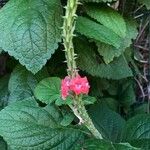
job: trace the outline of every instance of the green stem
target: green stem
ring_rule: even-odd
[[[63,42],[65,50],[63,51],[65,51],[66,61],[67,59],[68,74],[71,78],[72,77],[76,76],[77,70],[75,58],[76,54],[74,52],[73,40],[75,27],[76,20],[77,16],[76,13],[78,2],[78,0],[68,0],[67,6],[65,7],[66,11],[66,13],[64,17],[63,30]]]
[[[65,54],[68,70],[67,68],[68,76],[70,76],[72,78],[76,76],[78,73],[76,65],[76,60],[75,62],[76,56],[76,55],[74,52],[74,48],[73,41],[75,26],[77,16],[76,13],[77,7],[79,3],[78,0],[68,0],[67,4],[66,8],[65,6],[66,12],[64,17],[63,30],[63,42],[65,50]],[[71,104],[70,107],[76,116],[77,117],[78,117],[80,121],[79,123],[83,123],[91,132],[97,139],[102,139],[102,137],[101,135],[95,127],[86,110],[84,104],[82,100],[82,96],[81,95],[79,96],[75,96],[77,97],[73,98],[73,103],[74,101],[73,107]]]

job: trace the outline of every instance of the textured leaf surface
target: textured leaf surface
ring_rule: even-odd
[[[49,59],[54,52],[57,47],[60,40],[60,29],[58,29],[61,25],[61,13],[60,0],[55,0],[51,1],[47,0],[11,0],[0,10],[0,30],[0,42],[0,46],[3,50],[7,52],[12,56],[19,60],[21,64],[26,66],[27,69],[34,73],[38,72],[46,63],[47,59]]]
[[[35,75],[34,75],[30,72],[24,67],[20,65],[16,67],[12,73],[10,77],[9,84],[9,93],[10,91],[9,99],[9,103],[11,103],[17,101],[22,100],[29,97],[33,96],[34,89],[38,83],[38,82],[42,80],[43,78],[48,77],[48,74],[46,69],[45,68],[40,71],[40,72]]]
[[[113,111],[108,108],[104,103],[94,104],[89,110],[89,113],[94,123],[96,128],[100,131],[105,139],[115,142],[118,141],[116,142],[120,141],[120,138],[122,134],[123,129],[125,125],[125,120],[119,115]]]
[[[62,128],[59,124],[59,123],[62,119],[61,115],[58,111],[54,106],[50,105],[44,108],[40,108],[34,100],[33,98],[30,98],[23,101],[17,102],[7,107],[0,112],[0,133],[11,147],[14,150],[46,150],[50,149],[57,150],[72,150],[73,148],[77,143],[77,142],[82,141],[83,137],[83,134],[76,129],[66,128],[68,129]]]
[[[103,58],[106,64],[111,63],[109,62],[113,61],[114,57],[118,57],[125,51],[127,47],[129,47],[132,42],[131,40],[136,38],[137,34],[138,34],[135,22],[132,21],[128,19],[128,20],[126,19],[127,34],[126,34],[125,38],[122,38],[122,41],[120,47],[118,49],[110,45],[96,41],[96,44],[98,48],[98,51]]]
[[[87,18],[83,17],[79,17],[77,21],[77,23],[76,30],[80,33],[92,39],[94,39],[98,41],[104,42],[104,43],[112,45],[117,48],[119,48],[121,42],[121,38],[118,35],[108,28],[93,21]]]
[[[54,101],[58,99],[60,99],[60,86],[61,82],[60,78],[55,77],[51,77],[49,78],[43,79],[37,86],[35,89],[34,93],[36,98],[43,102],[49,104],[47,103],[52,103]],[[62,99],[61,101],[63,101]]]
[[[91,75],[103,78],[114,79],[120,79],[132,76],[132,72],[130,68],[129,68],[126,60],[124,57],[120,57],[116,59],[112,62],[109,64],[102,63],[100,59],[93,50],[94,48],[86,41],[82,39],[81,39],[77,41],[75,41],[75,45],[76,51],[78,55],[77,63],[78,63],[79,68],[91,74]]]
[[[124,140],[128,141],[137,139],[141,140],[139,139],[150,139],[150,116],[145,114],[143,115],[138,115],[132,118],[128,121],[124,131]]]
[[[99,140],[93,139],[95,140],[88,140],[84,143],[82,147],[83,149],[92,150],[141,150],[132,146],[128,143],[122,143],[114,144],[103,140]],[[76,149],[79,150],[81,149]]]
[[[110,29],[121,37],[125,37],[126,35],[126,24],[124,19],[123,18],[118,12],[113,9],[109,7],[99,6],[92,5],[88,5],[86,8],[87,14],[91,17],[95,19],[99,22],[105,26]]]

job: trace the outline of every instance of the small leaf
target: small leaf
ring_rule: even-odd
[[[126,35],[126,25],[125,21],[121,15],[116,11],[110,7],[90,5],[89,4],[86,8],[87,14],[91,17],[95,19],[106,27],[110,29],[121,37],[124,38]]]
[[[98,41],[103,42],[107,44],[113,45],[114,47],[119,48],[121,42],[121,38],[118,35],[108,28],[93,21],[87,18],[83,17],[78,17],[76,28],[77,32],[78,32],[92,39],[94,39]]]
[[[49,104],[61,98],[60,95],[61,97],[60,92],[60,86],[61,82],[60,78],[55,77],[51,77],[49,78],[43,79],[37,86],[35,89],[34,93],[36,98],[43,102],[47,104]],[[63,101],[62,98],[61,100]]]
[[[62,24],[62,17],[61,19],[62,12],[60,0],[51,0],[53,1],[45,0],[19,0],[10,0],[0,11],[0,29],[4,29],[0,31],[0,47],[6,52],[13,56],[23,65],[34,74],[38,72],[46,63],[47,59],[48,60],[58,47],[58,42],[60,42],[61,36],[61,31],[59,28]]]
[[[88,105],[93,104],[97,101],[95,97],[90,96],[86,95],[84,95],[82,100],[84,101],[84,105]]]
[[[124,20],[126,21],[127,33],[125,37],[126,38],[122,38],[120,47],[118,49],[110,45],[100,42],[96,41],[96,46],[97,44],[99,54],[102,56],[103,56],[103,58],[106,64],[111,63],[109,62],[113,61],[114,57],[119,57],[126,49],[126,48],[130,46],[132,42],[131,40],[136,38],[137,34],[138,34],[137,29],[135,22],[132,21],[128,19]]]
[[[61,123],[62,117],[60,113],[57,108],[52,105],[48,105],[47,107],[43,108],[39,107],[38,105],[33,98],[29,98],[12,104],[4,109],[0,112],[0,136],[1,134],[13,150],[46,150],[50,149],[63,150],[72,150],[78,143],[83,141],[84,136],[82,132],[77,129],[69,128],[65,128],[59,125],[60,121]]]

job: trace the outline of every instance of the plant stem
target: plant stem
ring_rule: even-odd
[[[78,0],[68,0],[67,6],[65,7],[66,11],[66,13],[64,17],[63,30],[63,42],[65,50],[64,49],[67,62],[68,71],[68,75],[73,78],[75,76],[76,76],[77,71],[76,67],[76,63],[75,59],[76,54],[74,53],[73,38],[75,36],[74,33],[76,20],[77,16],[76,13],[78,2]]]
[[[76,55],[74,52],[74,48],[73,41],[75,26],[77,16],[76,13],[77,7],[79,3],[78,0],[68,0],[67,4],[66,8],[65,6],[66,12],[64,17],[63,30],[63,42],[65,50],[65,54],[68,70],[67,68],[68,76],[71,78],[75,77],[78,73],[77,66],[76,68],[76,63],[75,58],[76,60]],[[81,96],[77,96],[74,98],[73,99],[74,104],[72,105],[70,105],[70,107],[76,116],[77,117],[78,117],[80,121],[79,123],[83,123],[91,132],[97,139],[102,139],[102,137],[101,135],[95,127],[86,110],[84,104],[82,100],[82,96],[80,95]]]

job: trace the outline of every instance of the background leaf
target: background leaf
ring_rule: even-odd
[[[35,75],[34,75],[30,72],[24,67],[20,65],[18,65],[13,71],[10,77],[9,84],[9,93],[10,91],[9,99],[9,103],[11,103],[17,101],[22,100],[26,98],[30,97],[34,95],[34,89],[38,83],[38,82],[42,80],[43,78],[48,77],[48,74],[46,68],[43,68],[40,72]]]
[[[120,46],[121,39],[118,35],[108,28],[93,21],[87,18],[83,17],[78,17],[77,22],[76,28],[77,32],[81,33],[81,34],[86,36],[92,39],[94,39],[98,41],[99,41],[112,45],[117,48]]]
[[[132,72],[129,67],[125,58],[123,57],[119,57],[119,58],[114,60],[112,63],[108,64],[103,63],[100,58],[96,54],[93,47],[87,41],[83,39],[81,39],[75,41],[75,48],[78,55],[77,62],[78,65],[81,70],[85,71],[94,76],[103,78],[112,79],[120,79],[133,76],[132,75]]]
[[[115,10],[110,7],[103,6],[87,5],[86,10],[88,15],[93,18],[97,21],[102,24],[106,27],[110,29],[121,37],[122,37],[122,38],[126,36],[126,25],[125,21],[121,15]]]
[[[105,139],[115,142],[116,142],[120,141],[121,135],[122,137],[122,132],[125,125],[125,120],[120,116],[116,113],[109,109],[105,104],[101,102],[101,103],[96,104],[91,107],[88,111],[95,125],[95,126]]]
[[[96,46],[97,44],[99,54],[102,56],[103,56],[103,58],[106,64],[111,63],[109,62],[113,61],[114,57],[119,57],[126,49],[126,48],[130,46],[132,42],[131,40],[136,38],[137,34],[138,34],[137,29],[136,23],[135,22],[130,20],[131,19],[127,19],[125,20],[126,22],[126,29],[127,29],[125,38],[122,38],[122,40],[119,48],[118,49],[110,45],[100,42],[96,41]]]

